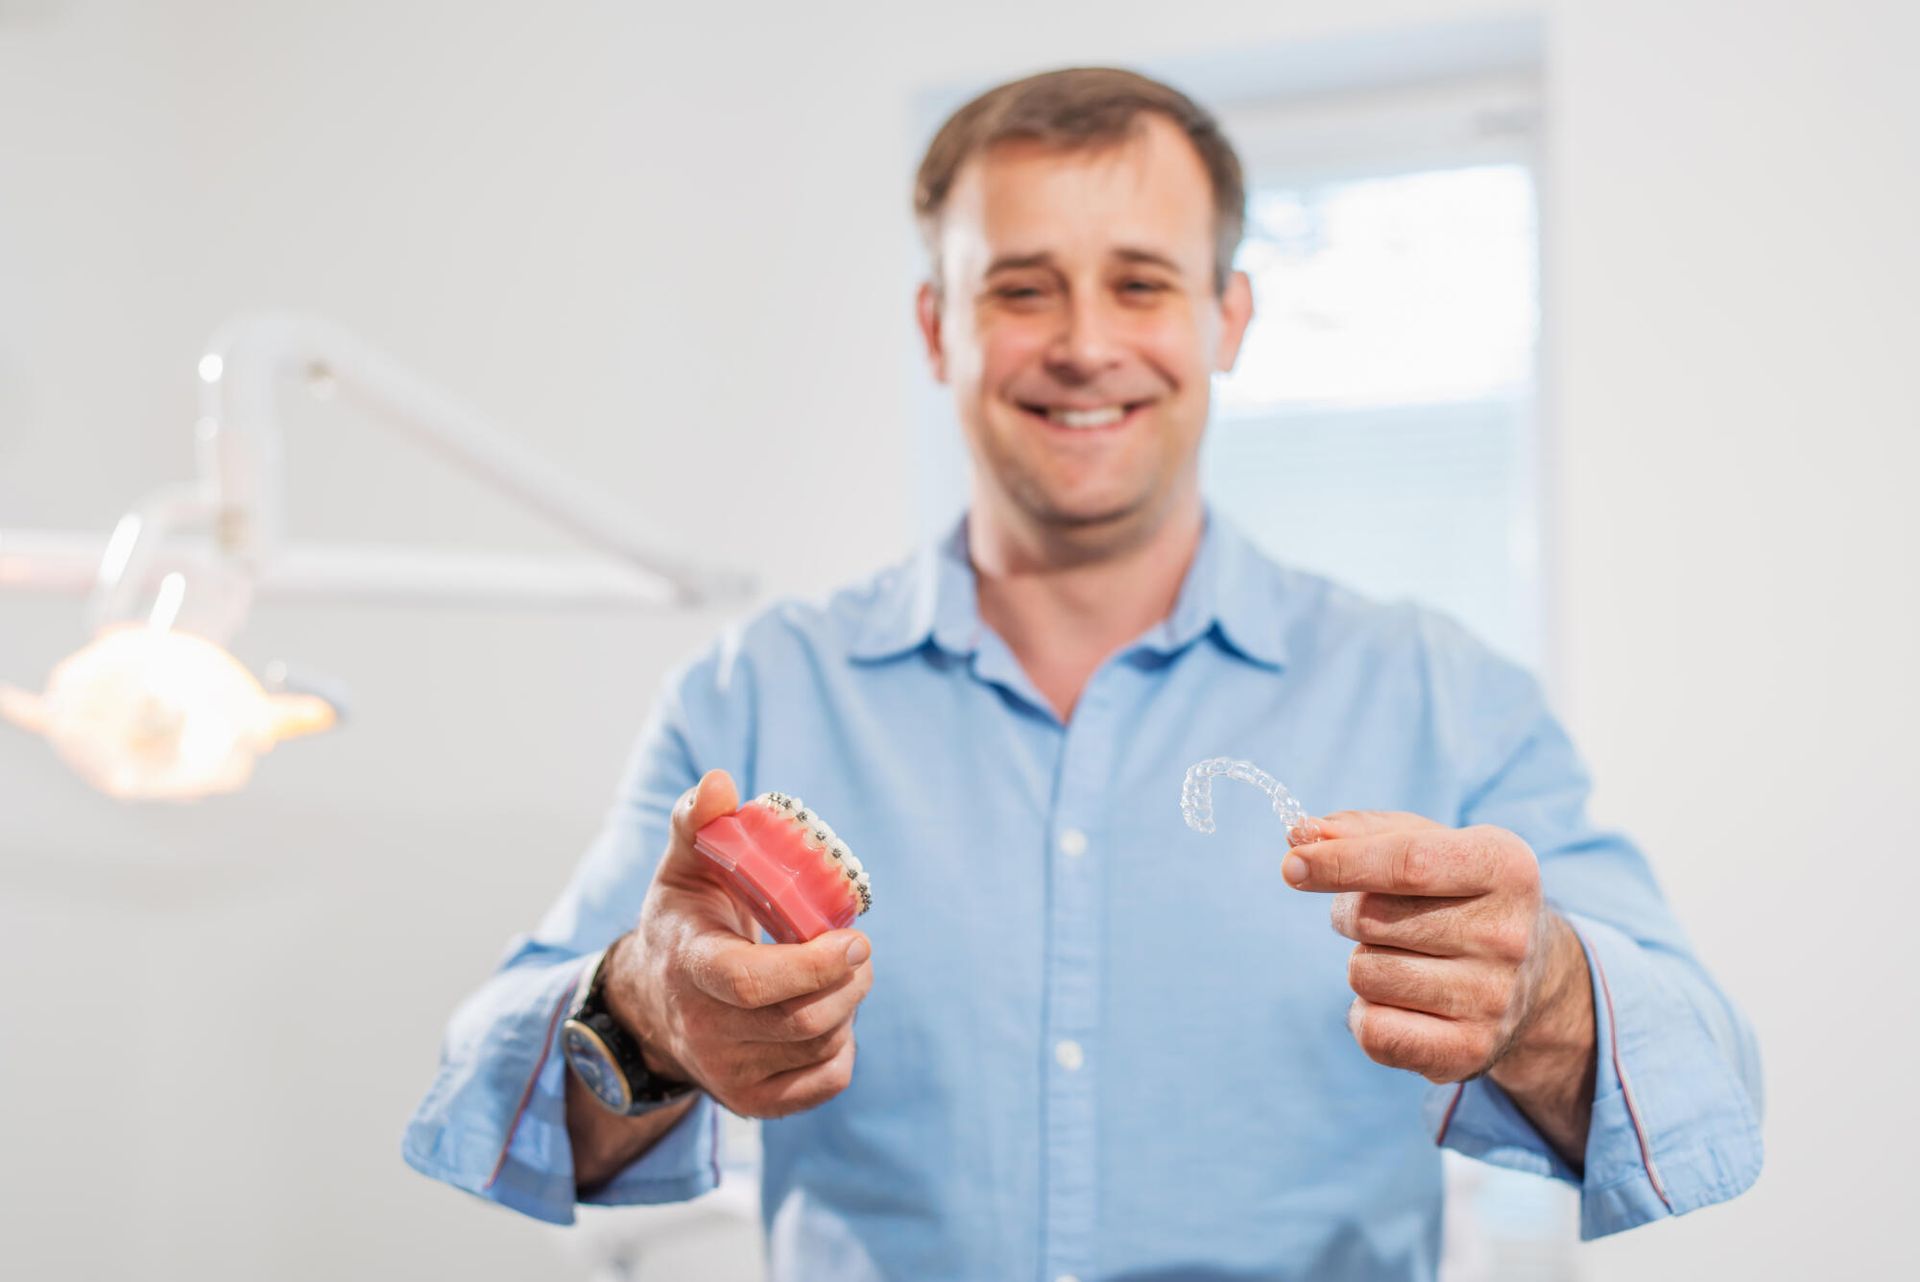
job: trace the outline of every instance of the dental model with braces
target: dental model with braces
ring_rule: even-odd
[[[845,842],[798,797],[768,791],[733,812],[709,822],[695,834],[694,849],[713,862],[771,936],[783,943],[805,942],[830,929],[842,928],[872,908],[871,877]]]

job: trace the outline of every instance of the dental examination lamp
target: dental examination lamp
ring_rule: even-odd
[[[0,715],[47,737],[61,757],[93,786],[116,798],[182,800],[235,790],[249,778],[256,759],[281,740],[330,728],[342,714],[341,700],[275,662],[260,680],[226,649],[258,593],[272,596],[554,607],[681,608],[746,599],[754,588],[744,576],[685,565],[650,548],[607,501],[351,334],[314,317],[272,312],[236,316],[217,330],[199,363],[198,479],[157,490],[120,519],[102,551],[98,540],[53,532],[0,530],[0,588],[87,592],[91,642],[55,666],[41,695],[0,684]],[[436,453],[610,557],[593,558],[427,552],[396,548],[288,544],[283,526],[284,480],[275,400],[293,379],[322,399],[339,394],[356,399]]]

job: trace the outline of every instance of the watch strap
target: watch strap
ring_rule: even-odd
[[[625,1080],[629,1102],[624,1114],[631,1116],[647,1113],[683,1098],[695,1089],[693,1084],[652,1072],[646,1065],[642,1043],[620,1023],[606,1003],[604,989],[607,962],[619,940],[596,956],[578,988],[568,1016],[568,1025],[575,1025],[605,1049],[605,1056]]]

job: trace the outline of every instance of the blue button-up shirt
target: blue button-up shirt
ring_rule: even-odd
[[[964,530],[823,605],[779,604],[669,679],[606,826],[555,906],[453,1018],[438,1073],[405,1136],[405,1158],[425,1173],[545,1220],[568,1222],[575,1204],[682,1200],[717,1182],[716,1115],[705,1099],[648,1154],[589,1197],[574,1188],[555,1026],[589,956],[634,924],[677,797],[710,767],[729,770],[746,796],[771,788],[798,794],[834,824],[871,871],[878,906],[858,923],[872,937],[875,983],[857,1018],[858,1060],[849,1089],[819,1109],[764,1124],[763,1204],[775,1277],[852,1279],[1432,1278],[1439,1253],[1443,1146],[1579,1186],[1584,1236],[1600,1235],[1730,1197],[1752,1183],[1761,1162],[1759,1069],[1751,1032],[1693,955],[1636,847],[1588,821],[1584,769],[1533,680],[1441,617],[1407,605],[1383,606],[1269,561],[1214,515],[1170,617],[1100,665],[1064,724],[978,613]],[[1492,1082],[1440,1087],[1369,1061],[1347,1032],[1346,942],[1328,927],[1329,898],[1293,891],[1279,876],[1284,832],[1255,792],[1223,780],[1212,837],[1185,828],[1177,801],[1186,766],[1219,755],[1250,759],[1282,779],[1312,812],[1384,808],[1516,831],[1538,854],[1548,898],[1577,930],[1590,962],[1598,1027],[1597,1083],[1583,1167],[1577,1175]]]

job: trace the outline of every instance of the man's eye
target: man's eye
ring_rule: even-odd
[[[1166,287],[1162,282],[1140,279],[1131,279],[1123,282],[1122,288],[1125,292],[1141,294],[1155,293],[1164,291]]]
[[[995,290],[996,296],[1004,300],[1015,301],[1034,299],[1040,297],[1040,290],[1030,286],[1003,286]]]

